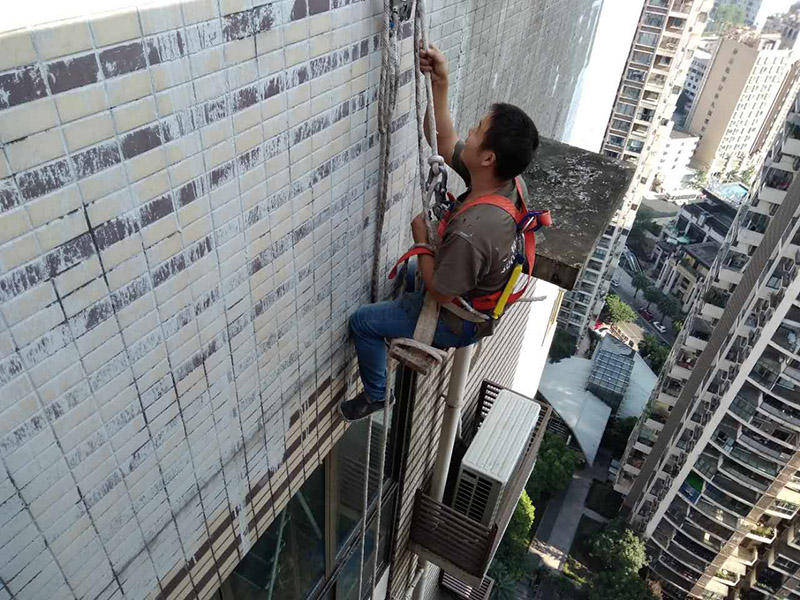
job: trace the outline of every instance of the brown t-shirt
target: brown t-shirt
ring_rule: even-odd
[[[516,223],[511,216],[501,208],[488,205],[480,205],[469,208],[453,219],[448,226],[436,255],[433,285],[440,293],[468,298],[489,294],[503,289],[508,279],[517,249]],[[521,208],[526,206],[527,191],[524,180],[520,180],[524,198],[519,197],[513,180],[496,192],[511,200]],[[465,144],[460,140],[455,147],[452,160],[452,169],[470,186],[470,174],[459,158]],[[479,337],[492,334],[493,322],[489,321],[478,325],[477,330]],[[458,209],[470,191],[469,189],[457,199],[454,211]],[[440,314],[457,318],[446,310]]]

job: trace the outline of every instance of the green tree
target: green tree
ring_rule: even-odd
[[[693,180],[693,184],[695,188],[699,188],[703,187],[707,184],[708,180],[708,174],[707,170],[698,170],[695,175]]]
[[[713,10],[711,23],[707,29],[705,34],[720,32],[730,28],[743,25],[746,17],[744,9],[740,6],[728,3],[719,5]]]
[[[632,280],[632,284],[635,289],[634,299],[637,296],[640,290],[645,290],[652,286],[652,282],[646,274],[642,272],[638,272],[633,275]]]
[[[533,504],[527,492],[523,490],[517,505],[507,527],[505,535],[512,541],[522,546],[527,549],[530,539],[530,531],[534,521],[535,509]]]
[[[670,347],[662,344],[660,344],[648,357],[651,368],[657,375],[661,370],[668,357],[670,352]]]
[[[530,541],[530,532],[534,519],[535,509],[527,493],[523,490],[514,512],[499,546],[491,567],[490,572],[496,583],[495,587],[500,589],[490,597],[500,600],[511,599],[515,598],[516,583],[522,579],[526,574],[525,560],[528,554],[528,548]]]
[[[611,451],[613,458],[618,458],[622,456],[626,447],[629,438],[638,421],[638,417],[633,416],[624,418],[612,417],[609,421],[603,435],[601,442],[602,446],[607,448]]]
[[[657,338],[653,334],[645,333],[641,341],[639,342],[638,347],[639,352],[644,358],[650,355],[661,345]]]
[[[628,573],[610,570],[604,570],[593,575],[589,588],[588,600],[655,600],[659,598],[653,593],[650,584],[634,573]]]
[[[682,328],[684,324],[684,320],[682,319],[674,319],[672,325],[674,330],[676,334],[679,333]]]
[[[573,335],[560,329],[557,329],[549,350],[548,355],[551,362],[556,363],[565,358],[571,357],[575,352],[577,342],[577,338]]]
[[[647,305],[646,307],[648,310],[652,302],[657,302],[661,299],[664,294],[658,288],[652,287],[644,290],[644,296],[647,301]]]
[[[623,520],[616,519],[594,535],[590,542],[590,555],[599,562],[605,571],[617,571],[631,574],[635,574],[648,563],[645,544],[627,525]]]
[[[669,294],[663,294],[657,301],[657,305],[662,314],[666,317],[674,318],[676,316],[680,314],[681,306],[680,302],[673,296]]]
[[[615,294],[611,294],[606,297],[606,306],[608,310],[608,321],[615,324],[635,321],[636,317],[636,313],[629,305],[624,302]]]
[[[577,466],[577,457],[574,451],[568,448],[562,438],[556,435],[546,433],[540,447],[535,466],[525,488],[530,499],[534,502],[538,502],[542,495],[555,493],[564,489],[568,485]]]

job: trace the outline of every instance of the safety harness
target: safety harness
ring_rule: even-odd
[[[493,206],[505,211],[517,224],[517,238],[521,240],[523,250],[516,253],[514,257],[514,264],[503,289],[492,293],[466,299],[458,297],[451,302],[443,306],[463,319],[473,322],[481,322],[500,318],[506,307],[518,301],[525,293],[532,277],[535,257],[535,233],[541,226],[548,226],[552,223],[549,211],[522,211],[507,197],[497,194],[488,194],[469,201],[456,209],[452,195],[448,193],[449,205],[439,220],[438,233],[440,239],[444,239],[448,227],[455,218],[473,207],[484,205]],[[435,256],[434,250],[427,244],[416,244],[408,251],[402,255],[389,274],[390,279],[395,278],[398,266],[414,256],[425,255]],[[527,276],[524,286],[518,290],[514,290],[525,266],[527,264]],[[514,181],[519,197],[524,204],[522,188],[519,177],[515,177]]]

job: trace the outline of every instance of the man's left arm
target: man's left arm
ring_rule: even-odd
[[[453,300],[455,296],[440,292],[434,287],[433,283],[435,267],[435,259],[432,255],[422,254],[418,256],[418,269],[426,290],[439,304],[447,304]],[[423,216],[420,214],[413,219],[411,225],[413,238],[415,243],[425,244],[429,243],[427,228],[425,224]]]

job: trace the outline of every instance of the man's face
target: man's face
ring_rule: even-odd
[[[485,166],[489,166],[494,159],[494,153],[488,150],[482,149],[485,136],[491,123],[491,113],[487,113],[478,124],[470,129],[461,154],[461,160],[464,164],[471,172],[476,169]]]

